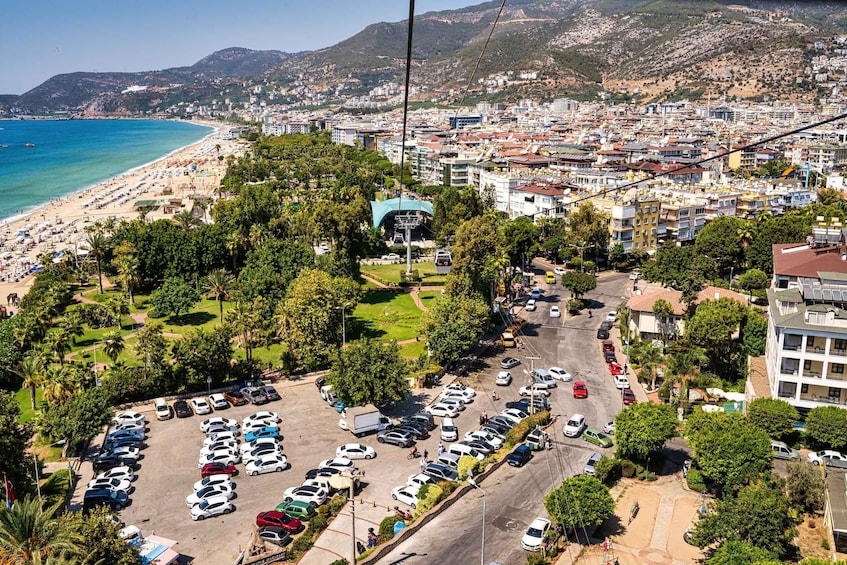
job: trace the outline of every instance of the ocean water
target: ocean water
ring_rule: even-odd
[[[160,158],[175,150],[200,140],[211,132],[211,128],[185,122],[157,120],[0,120],[0,219],[8,218],[30,210],[53,199],[79,191],[112,177]]]

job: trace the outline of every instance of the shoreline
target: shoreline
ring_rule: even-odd
[[[145,215],[150,221],[171,217],[176,211],[192,210],[197,198],[214,198],[226,168],[224,157],[244,149],[240,139],[229,139],[222,136],[225,124],[207,121],[195,121],[196,125],[213,128],[210,132],[198,141],[176,149],[154,160],[124,171],[97,183],[53,199],[24,212],[0,220],[0,304],[6,304],[13,312],[18,309],[8,301],[8,296],[14,293],[21,299],[32,285],[39,254],[75,249],[86,237],[85,227],[108,218],[117,220],[137,218],[139,213],[135,206],[137,202],[147,200],[156,201],[156,207]]]

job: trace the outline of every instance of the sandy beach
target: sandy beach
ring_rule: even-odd
[[[199,122],[217,129],[196,143],[179,149],[150,164],[131,170],[73,194],[52,201],[24,215],[0,221],[0,305],[6,305],[8,296],[15,292],[21,299],[32,285],[39,255],[68,249],[72,250],[86,239],[85,227],[109,218],[130,219],[140,216],[135,203],[155,201],[155,208],[145,216],[149,220],[172,217],[175,213],[193,208],[195,197],[217,197],[217,189],[226,170],[226,161],[218,157],[243,153],[245,142],[229,138],[228,129],[220,124]],[[12,311],[17,310],[13,305],[9,305]]]

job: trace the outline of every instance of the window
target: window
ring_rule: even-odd
[[[812,362],[809,360],[805,360],[804,363],[804,371],[808,371],[811,370],[811,366]]]
[[[840,398],[841,389],[837,387],[830,387],[828,390],[828,396],[831,398]]]
[[[814,345],[814,340],[815,342],[814,336],[807,336],[807,346],[809,347],[813,347]]]
[[[832,365],[831,363],[831,369],[832,373],[839,374],[843,374],[844,372],[844,364],[837,363],[833,363]]]
[[[841,339],[835,339],[834,342],[834,349],[837,350],[843,350],[847,349],[847,340]]]
[[[807,384],[802,384],[801,387],[801,394],[807,394],[809,389],[809,385]]]

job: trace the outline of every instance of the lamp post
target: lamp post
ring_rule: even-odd
[[[336,310],[340,310],[342,315],[342,348],[346,347],[346,310],[350,305],[350,303],[347,303],[343,306],[333,308]]]
[[[484,557],[485,535],[485,525],[486,503],[486,494],[484,490],[476,483],[472,476],[468,476],[467,482],[474,488],[478,490],[482,493],[483,497],[482,527],[481,536],[481,544],[480,561],[480,565],[484,565]]]

